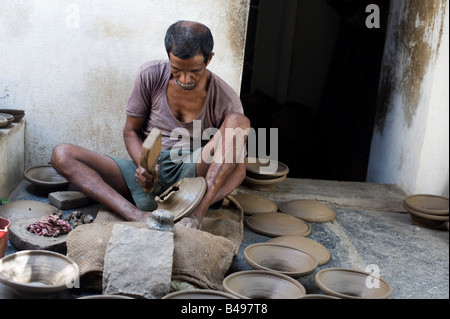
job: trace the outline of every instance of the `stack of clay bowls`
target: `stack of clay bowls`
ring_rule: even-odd
[[[446,227],[448,230],[449,214],[449,199],[445,197],[435,195],[423,194],[414,194],[416,195],[407,196],[404,200],[404,207],[410,214],[413,223],[417,225],[435,229]]]
[[[253,189],[260,190],[270,190],[275,188],[277,184],[285,180],[289,171],[289,169],[287,165],[280,162],[269,159],[265,159],[250,157],[245,158],[246,171],[246,175],[244,179],[243,184]]]
[[[10,124],[11,123],[20,121],[25,115],[25,114],[24,110],[10,109],[0,109],[0,127],[6,126]],[[5,122],[6,119],[6,124]]]

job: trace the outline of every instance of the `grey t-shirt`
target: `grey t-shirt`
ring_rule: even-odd
[[[169,81],[171,77],[170,66],[168,60],[153,60],[142,65],[138,74],[136,77],[130,97],[127,104],[126,111],[127,115],[134,117],[146,117],[146,122],[142,133],[144,139],[148,134],[152,128],[156,127],[160,129],[162,133],[162,150],[170,150],[173,146],[187,148],[189,147],[195,149],[206,144],[215,130],[206,130],[209,128],[219,128],[228,114],[237,112],[243,114],[243,109],[241,101],[235,91],[224,81],[212,72],[207,94],[205,102],[201,112],[193,122],[182,122],[175,118],[168,105],[166,93]],[[193,139],[195,135],[195,142]]]

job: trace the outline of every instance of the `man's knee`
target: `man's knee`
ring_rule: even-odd
[[[58,144],[54,149],[51,156],[51,165],[58,171],[60,171],[67,162],[70,157],[71,151],[73,145],[69,144]]]
[[[225,128],[240,128],[244,130],[248,130],[250,127],[250,121],[244,114],[240,113],[232,113],[228,115],[227,115],[225,119],[224,124]]]

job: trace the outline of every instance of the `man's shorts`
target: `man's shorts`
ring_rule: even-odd
[[[190,150],[186,152],[181,148],[178,150],[162,150],[157,161],[160,166],[160,175],[157,182],[154,186],[152,193],[146,193],[141,185],[137,182],[135,177],[137,166],[133,161],[111,156],[108,156],[113,159],[119,167],[124,177],[133,199],[137,208],[144,211],[152,211],[157,209],[157,203],[154,198],[162,193],[168,188],[183,178],[191,178],[196,177],[196,164],[203,148],[199,148],[194,151]],[[171,159],[171,152],[177,152],[172,154]]]

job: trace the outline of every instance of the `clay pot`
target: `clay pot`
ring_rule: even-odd
[[[196,177],[194,178],[184,178],[170,187],[159,196],[155,198],[158,203],[158,209],[162,209],[170,211],[173,215],[173,222],[176,223],[184,217],[189,215],[197,206],[203,197],[206,191],[206,180],[202,177]]]
[[[420,213],[426,214],[443,216],[444,215],[449,215],[449,199],[446,197],[434,195],[422,194],[418,194],[414,195],[408,196],[404,199],[404,206],[414,210]]]
[[[223,287],[225,291],[234,295],[241,299],[299,299],[307,293],[303,285],[296,280],[288,276],[276,272],[260,270],[249,270],[245,271],[236,272],[226,277],[223,281]]]
[[[6,119],[8,123],[7,124],[13,123],[14,121],[14,116],[10,114],[6,113],[4,113],[0,112],[0,116]]]
[[[0,109],[0,113],[6,113],[13,116],[14,120],[12,121],[16,122],[20,121],[25,115],[25,111],[24,110],[14,109]]]
[[[76,298],[79,299],[135,299],[133,298],[128,296],[122,295],[89,295],[91,296],[87,296]]]
[[[246,172],[247,176],[257,179],[272,179],[280,177],[285,176],[289,173],[289,169],[287,165],[283,163],[276,161],[265,159],[254,158],[252,157],[245,158]]]
[[[283,176],[271,179],[260,179],[254,178],[247,176],[244,177],[243,184],[253,189],[258,190],[272,190],[280,183],[286,179],[286,175]]]
[[[75,287],[79,284],[79,268],[77,264],[67,257],[59,253],[43,250],[24,250],[7,256],[0,260],[0,282],[12,288],[20,297],[27,298],[49,298],[53,297],[59,292]]]
[[[318,242],[307,237],[299,236],[281,236],[268,240],[267,243],[271,243],[280,244],[286,246],[292,247],[306,252],[312,256],[318,261],[318,265],[322,265],[326,263],[331,259],[331,255],[328,249],[324,246]]]
[[[392,289],[389,283],[385,280],[379,277],[376,277],[369,273],[351,269],[339,268],[330,268],[319,270],[315,276],[315,282],[324,293],[341,298],[350,299],[387,299],[391,296]]]
[[[213,290],[205,289],[189,289],[185,290],[174,292],[162,297],[162,299],[238,299],[237,297],[231,294],[225,292]]]
[[[308,294],[306,295],[301,297],[300,299],[342,299],[334,296],[323,294]]]
[[[443,228],[448,220],[449,220],[449,216],[443,216],[427,214],[422,213],[415,210],[406,206],[405,207],[405,208],[410,214],[412,222],[417,225],[429,228],[438,229]]]
[[[308,236],[311,232],[311,226],[306,222],[300,219],[295,217],[288,214],[277,212],[269,213],[256,214],[249,217],[245,221],[248,228],[256,232],[264,235],[273,237],[294,235],[297,236]]]
[[[0,216],[0,258],[3,258],[5,254],[8,242],[9,234],[9,229],[10,221],[5,218],[1,218]]]
[[[244,250],[243,256],[247,263],[254,268],[259,270],[274,271],[295,278],[308,275],[315,271],[318,265],[317,261],[314,257],[303,251],[291,247],[270,243],[258,243],[247,246]]]
[[[24,178],[29,182],[33,184],[37,190],[50,192],[56,190],[63,190],[67,189],[70,184],[68,180],[61,175],[50,165],[46,164],[42,165],[34,166],[29,168],[24,171]]]
[[[249,215],[257,214],[261,213],[276,212],[279,206],[271,200],[254,194],[238,194],[233,196],[239,203],[244,212],[244,214]]]

